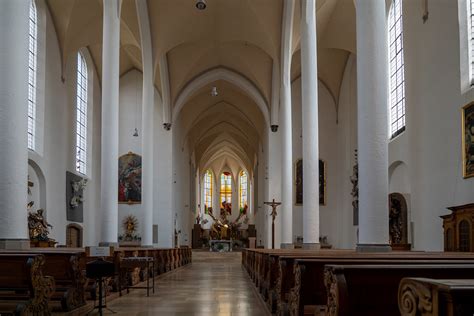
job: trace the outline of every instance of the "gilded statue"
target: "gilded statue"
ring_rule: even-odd
[[[39,208],[36,212],[29,212],[28,217],[28,224],[30,239],[35,240],[47,241],[52,240],[48,237],[49,233],[49,229],[54,227],[46,221],[43,214],[44,210]]]

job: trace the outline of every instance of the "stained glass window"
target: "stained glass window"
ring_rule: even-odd
[[[403,37],[402,0],[394,0],[389,15],[388,23],[389,49],[389,95],[390,117],[390,129],[391,137],[395,137],[405,130],[405,89],[404,66]]]
[[[29,14],[29,56],[28,60],[29,64],[28,73],[28,124],[27,128],[28,142],[28,149],[35,150],[36,113],[36,84],[37,62],[37,12],[35,4],[35,1],[31,1],[30,5]]]
[[[248,177],[246,172],[242,170],[239,176],[239,208],[242,209],[248,202]]]
[[[77,64],[76,109],[76,170],[82,174],[86,174],[87,148],[87,83],[88,85],[87,64],[81,52],[77,53]]]
[[[230,173],[229,172],[225,172],[221,174],[221,178],[220,199],[220,203],[224,202],[228,203],[232,203],[232,177]]]
[[[212,180],[212,174],[210,170],[207,170],[204,176],[204,200],[205,208],[213,207],[212,206],[212,187],[213,189]]]

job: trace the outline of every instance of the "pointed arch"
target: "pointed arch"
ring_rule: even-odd
[[[197,91],[207,85],[218,80],[224,80],[236,86],[246,93],[257,105],[261,111],[267,125],[269,126],[270,122],[270,115],[269,107],[262,94],[251,81],[235,71],[226,68],[220,67],[218,68],[212,69],[200,75],[188,83],[183,90],[179,93],[173,108],[172,119],[174,121],[184,106]]]

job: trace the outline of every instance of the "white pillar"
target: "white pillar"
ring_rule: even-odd
[[[282,203],[281,207],[282,221],[282,234],[281,241],[282,243],[281,248],[293,248],[293,235],[292,231],[293,225],[293,174],[292,117],[291,86],[291,71],[292,49],[293,15],[294,17],[294,0],[284,0],[283,22],[281,63],[282,67],[281,86],[281,97],[280,101],[281,111],[281,116],[280,120],[281,124],[282,142]]]
[[[23,0],[7,1],[0,1],[0,146],[0,230],[0,248],[16,249],[21,248],[29,248],[29,240],[27,226],[27,176],[28,172],[27,161],[28,157],[27,146],[27,116],[28,94],[28,56],[29,0]]]
[[[143,77],[142,119],[142,207],[143,213],[142,246],[151,246],[153,243],[153,181],[154,174],[153,170],[154,138],[154,95],[153,72],[153,62],[152,49],[149,18],[147,7],[147,2],[144,0],[138,0],[136,4],[140,22],[140,32],[142,47]]]
[[[356,0],[357,49],[358,114],[358,151],[359,173],[359,239],[358,250],[365,251],[385,251],[390,250],[388,243],[388,109],[388,76],[387,51],[386,10],[385,1]]]
[[[319,248],[319,149],[318,96],[317,55],[316,28],[316,0],[302,0],[301,27],[301,43],[302,95],[302,104],[303,152],[303,237],[304,247],[309,248]]]
[[[103,17],[102,88],[102,122],[101,157],[101,210],[102,214],[101,223],[101,244],[116,244],[118,239],[118,158],[119,154],[118,150],[119,106],[119,60],[120,38],[120,13],[118,0],[104,0],[103,5],[104,12]]]

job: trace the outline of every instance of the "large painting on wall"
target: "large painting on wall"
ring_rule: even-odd
[[[301,159],[296,162],[295,170],[296,190],[295,189],[296,195],[296,205],[302,205],[303,203],[303,164]]]
[[[295,187],[296,185],[295,192],[296,196],[295,197],[295,205],[303,205],[303,162],[301,159],[296,162],[295,167]],[[319,205],[326,205],[326,163],[320,159],[319,162]]]
[[[142,180],[142,158],[140,155],[130,152],[119,158],[118,182],[118,197],[119,203],[128,204],[141,204]]]
[[[474,102],[463,107],[462,112],[462,122],[463,132],[462,146],[463,168],[463,177],[465,178],[474,177]]]

